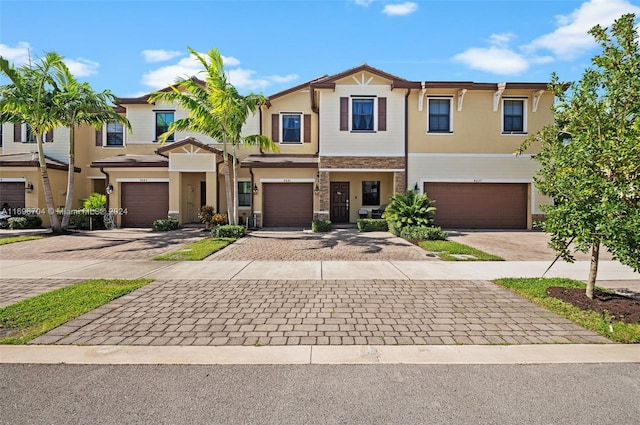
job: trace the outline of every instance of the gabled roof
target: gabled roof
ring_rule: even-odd
[[[136,155],[126,154],[122,154],[93,161],[89,166],[93,168],[107,168],[130,167],[168,167],[168,163],[169,161],[167,157],[157,154]]]
[[[336,74],[319,79],[311,84],[312,88],[334,88],[336,81],[353,74],[361,72],[367,72],[378,76],[382,78],[390,80],[392,88],[410,88],[413,83],[398,76],[393,75],[364,63],[361,65]]]
[[[309,88],[310,85],[314,83],[323,80],[329,76],[326,74],[322,76],[305,82],[297,85],[288,89],[278,92],[268,96],[268,100],[275,99],[306,88]]]
[[[166,156],[165,154],[174,149],[184,146],[190,145],[222,156],[224,152],[210,145],[205,144],[196,139],[192,137],[189,137],[176,142],[168,143],[156,150],[158,154]]]
[[[17,153],[15,154],[10,154],[0,155],[0,167],[35,167],[39,168],[40,166],[37,153]],[[62,170],[66,171],[69,169],[68,164],[65,163],[52,158],[45,155],[45,162],[48,169]],[[81,172],[80,168],[74,166],[74,172]]]

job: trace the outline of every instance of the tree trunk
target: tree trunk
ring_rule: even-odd
[[[72,207],[74,184],[75,153],[74,138],[74,129],[73,124],[70,129],[69,151],[68,172],[68,176],[66,196],[61,227],[64,229],[68,228],[70,217],[70,211]]]
[[[227,157],[227,159],[224,163],[225,169],[225,186],[227,205],[227,215],[229,224],[234,224],[231,207],[233,202],[232,198],[231,179],[229,162]]]
[[[593,299],[598,266],[600,242],[598,240],[592,247],[592,251],[590,260],[590,264],[589,277],[587,282],[586,291],[586,295],[589,299]]]
[[[233,157],[232,161],[233,167],[233,199],[234,199],[232,211],[233,211],[233,220],[234,224],[238,224],[238,209],[236,200],[238,199],[237,173],[237,163],[236,146],[234,143],[233,148]]]
[[[59,233],[61,230],[60,222],[56,213],[54,203],[53,197],[44,154],[43,150],[42,135],[35,132],[38,151],[38,155],[40,168],[40,172],[42,181],[46,204],[47,212],[52,230],[55,233]]]

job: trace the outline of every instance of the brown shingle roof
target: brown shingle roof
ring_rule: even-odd
[[[0,166],[5,167],[39,167],[40,166],[37,153],[19,153],[15,154],[10,154],[0,155]],[[45,162],[48,169],[54,169],[67,171],[69,169],[68,164],[65,163],[52,158],[45,155]],[[74,171],[80,173],[81,169],[77,167],[74,167]]]
[[[90,165],[93,168],[103,168],[107,167],[111,168],[120,167],[168,167],[168,163],[169,161],[167,157],[157,154],[134,155],[128,154],[122,154],[93,161]]]
[[[263,155],[251,155],[242,160],[240,163],[240,168],[318,168],[319,161],[317,155],[296,155],[274,154],[267,154]]]

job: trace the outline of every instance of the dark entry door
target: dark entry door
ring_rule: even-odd
[[[331,194],[330,207],[330,220],[335,223],[345,223],[349,222],[349,182],[331,182],[330,187]]]

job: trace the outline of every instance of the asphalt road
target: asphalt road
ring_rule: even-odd
[[[515,424],[637,424],[640,417],[640,364],[504,365],[382,365],[336,366],[313,365],[299,366],[130,366],[1,364],[0,369],[0,424],[300,424]]]

